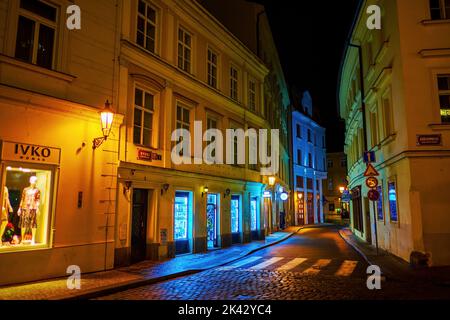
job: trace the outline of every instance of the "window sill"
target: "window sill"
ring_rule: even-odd
[[[434,131],[443,131],[450,130],[450,123],[446,124],[440,123],[442,124],[429,124],[428,126]]]
[[[48,69],[26,62],[19,60],[15,58],[0,54],[0,64],[3,63],[7,64],[24,69],[50,77],[70,83],[77,77],[71,75],[56,71]]]
[[[433,25],[446,24],[450,24],[450,19],[438,19],[434,20],[428,19],[426,19],[421,21],[421,24],[425,26]]]

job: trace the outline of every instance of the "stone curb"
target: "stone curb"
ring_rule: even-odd
[[[146,279],[140,279],[122,283],[122,284],[108,286],[98,289],[92,289],[77,295],[67,296],[67,295],[51,298],[51,300],[84,300],[96,298],[102,296],[113,294],[122,291],[157,283],[173,279],[184,276],[191,275],[229,264],[271,246],[281,243],[294,235],[304,228],[306,228],[303,226],[281,238],[275,241],[257,248],[253,249],[246,253],[223,263],[200,269],[190,269],[158,277]]]
[[[374,265],[375,264],[371,261],[369,259],[365,253],[351,240],[343,233],[342,229],[340,229],[339,232],[340,237],[348,244],[361,256],[362,256],[365,261],[370,265]]]

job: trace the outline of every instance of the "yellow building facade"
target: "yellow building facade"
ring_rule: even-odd
[[[374,245],[378,242],[380,247],[408,261],[418,255],[425,257],[430,265],[448,265],[450,261],[450,219],[448,212],[450,205],[446,190],[450,177],[449,128],[450,50],[450,22],[444,1],[406,0],[390,1],[363,1],[355,21],[349,41],[353,46],[347,48],[341,71],[339,93],[341,117],[346,121],[345,151],[348,159],[348,174],[349,188],[352,192],[351,213],[351,227],[356,235]],[[366,166],[361,159],[366,146],[376,153],[375,167],[378,171],[380,201],[370,202],[367,197],[368,190],[363,176]],[[365,13],[369,5],[378,5],[381,9],[381,30],[369,30],[366,23],[369,16]],[[362,49],[363,91],[361,87],[358,46]],[[365,108],[361,100],[361,90],[364,97]]]
[[[67,268],[72,265],[78,266],[82,272],[90,272],[112,268],[114,261],[114,236],[119,130],[122,116],[118,115],[109,139],[99,148],[92,150],[93,138],[102,136],[99,113],[107,99],[115,105],[116,96],[113,84],[115,80],[113,70],[117,70],[115,52],[118,36],[109,19],[97,19],[101,16],[114,17],[117,13],[112,1],[76,1],[83,9],[82,29],[70,31],[66,26],[66,8],[70,2],[57,0],[33,6],[21,1],[0,1],[0,119],[1,165],[2,237],[0,249],[0,285],[18,283],[66,275]]]

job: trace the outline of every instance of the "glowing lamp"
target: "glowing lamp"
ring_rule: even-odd
[[[111,105],[108,100],[105,103],[104,109],[100,112],[101,128],[103,135],[102,137],[95,138],[93,141],[93,149],[95,149],[99,147],[104,141],[106,141],[109,136],[111,132],[113,122],[114,118],[114,113],[111,108]]]
[[[339,188],[340,193],[343,193],[345,189],[346,188],[342,186],[340,187]]]
[[[270,176],[268,179],[269,183],[270,186],[274,186],[275,184],[276,178],[274,176]]]

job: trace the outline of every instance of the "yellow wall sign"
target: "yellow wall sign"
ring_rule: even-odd
[[[60,163],[61,150],[57,148],[21,143],[2,141],[1,144],[1,160],[22,162],[37,163],[57,165]]]

